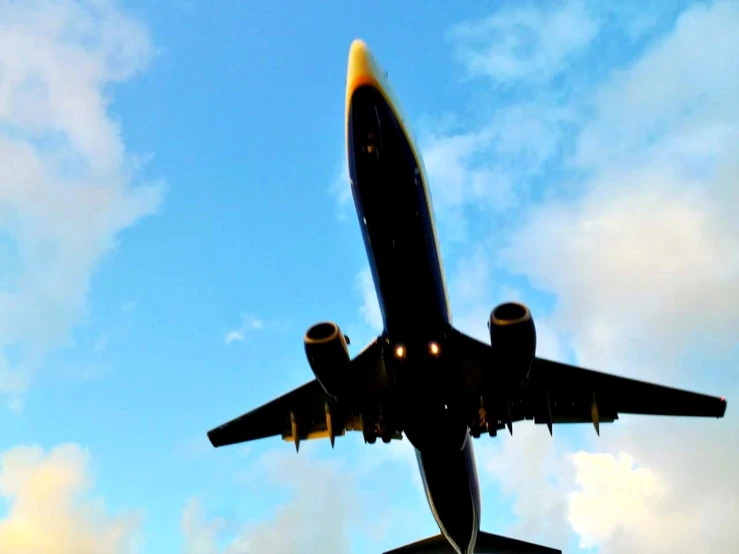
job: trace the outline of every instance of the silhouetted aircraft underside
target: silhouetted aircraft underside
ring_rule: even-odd
[[[558,424],[591,423],[599,433],[600,424],[614,422],[622,413],[723,418],[727,407],[724,399],[607,374],[536,357],[536,326],[527,306],[509,301],[494,308],[488,321],[489,345],[467,336],[453,326],[426,175],[420,155],[384,73],[361,41],[354,41],[350,52],[346,92],[347,150],[352,193],[383,318],[384,331],[352,359],[348,350],[349,339],[334,322],[320,322],[309,329],[304,338],[306,357],[316,379],[207,433],[215,447],[275,436],[293,442],[297,451],[302,441],[326,437],[333,442],[348,431],[361,431],[367,444],[406,437],[414,446],[431,510],[442,534],[398,549],[392,553],[421,554],[440,552],[556,553],[561,551],[479,531],[480,519],[480,495],[472,439],[507,429],[512,434],[515,421],[528,420],[547,425],[550,433]]]

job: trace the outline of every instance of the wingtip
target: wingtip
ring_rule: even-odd
[[[207,432],[207,436],[209,440],[209,441],[214,448],[221,446],[221,445],[216,439],[218,427]]]
[[[725,415],[727,407],[727,402],[724,396],[720,398],[721,405],[720,412],[718,417],[722,419]]]

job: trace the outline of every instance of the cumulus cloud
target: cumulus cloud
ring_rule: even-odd
[[[220,536],[228,527],[228,523],[224,518],[215,516],[209,519],[205,513],[199,498],[192,498],[187,503],[183,511],[181,519],[181,528],[184,538],[184,554],[217,554],[221,551],[219,547]]]
[[[257,522],[242,523],[220,517],[207,517],[198,499],[190,500],[184,510],[181,526],[185,539],[185,553],[190,554],[244,554],[262,552],[271,552],[277,554],[297,554],[309,550],[331,554],[351,551],[350,528],[357,520],[357,504],[354,485],[344,472],[339,471],[333,464],[281,451],[275,451],[267,454],[262,460],[262,466],[267,469],[269,479],[275,484],[289,487],[293,492],[292,499],[267,518],[262,518]]]
[[[241,314],[241,323],[239,327],[228,331],[225,335],[225,339],[226,345],[236,341],[243,341],[249,332],[262,330],[264,326],[264,322],[255,316],[250,314]]]
[[[48,452],[36,446],[19,446],[0,454],[0,493],[8,503],[8,511],[0,521],[0,551],[9,554],[75,554],[82,553],[113,554],[131,552],[140,526],[140,514],[128,513],[114,516],[108,515],[103,500],[86,497],[93,484],[89,468],[90,454],[78,445],[70,443],[58,446]]]
[[[679,18],[672,33],[631,67],[617,73],[598,95],[596,118],[580,132],[576,161],[591,173],[578,200],[545,205],[533,211],[502,257],[509,266],[527,275],[536,286],[557,292],[559,301],[555,321],[574,336],[580,358],[586,363],[618,365],[624,368],[645,358],[643,369],[677,363],[681,346],[692,340],[711,341],[712,346],[732,348],[739,333],[739,303],[733,291],[739,287],[739,229],[733,207],[737,205],[739,110],[731,98],[739,92],[739,80],[734,53],[738,51],[739,10],[731,3],[718,3],[711,7],[696,7]],[[716,36],[716,42],[700,39],[709,32]]]
[[[566,129],[575,119],[572,109],[544,100],[536,102],[500,106],[490,115],[482,115],[476,118],[476,128],[472,130],[428,129],[422,135],[422,151],[433,196],[433,206],[445,231],[445,238],[454,241],[469,240],[470,231],[467,216],[472,214],[504,218],[519,209],[532,195],[532,184],[552,159],[559,154],[559,144]]]
[[[604,79],[563,100],[564,114],[583,113],[554,128],[550,168],[557,180],[536,182],[548,194],[527,198],[536,204],[520,208],[503,233],[506,246],[470,253],[456,294],[468,304],[493,302],[501,288],[492,277],[512,273],[545,294],[555,296],[554,310],[543,318],[551,324],[553,345],[568,345],[582,364],[606,371],[729,397],[738,390],[736,338],[739,334],[739,224],[734,212],[739,202],[739,105],[733,100],[738,96],[739,9],[735,3],[718,1],[687,8],[633,60],[606,74]],[[518,534],[565,547],[567,526],[580,536],[582,547],[595,546],[602,552],[684,552],[737,550],[739,536],[730,522],[736,520],[739,485],[735,472],[737,419],[730,409],[725,420],[627,417],[602,430],[604,437],[578,452],[566,440],[569,430],[555,431],[552,444],[545,430],[524,424],[506,444],[482,449],[478,460],[485,476],[514,498]],[[519,57],[485,66],[491,48],[520,44],[517,28],[486,22],[480,28],[500,31],[495,39],[471,25],[477,70],[520,85],[530,78],[513,61],[531,69],[541,63],[537,48],[522,49]],[[481,165],[470,156],[451,156],[447,175],[468,179],[469,171],[500,167],[499,153]],[[485,151],[489,138],[484,124],[468,136],[459,152]],[[572,56],[567,53],[552,63],[557,76],[566,80]],[[611,32],[635,33],[629,21],[611,21]],[[475,207],[480,199],[467,192],[456,197],[463,207]],[[546,20],[547,7],[534,20]],[[582,55],[600,55],[594,47]],[[480,308],[475,320],[487,316]]]
[[[102,256],[115,245],[118,234],[158,208],[161,190],[160,186],[132,186],[136,165],[126,153],[118,123],[108,113],[110,85],[127,79],[145,67],[153,52],[148,32],[138,21],[122,13],[112,2],[37,1],[29,2],[0,2],[0,222],[0,266],[0,392],[19,394],[26,389],[30,377],[50,350],[64,345],[75,322],[84,314],[90,281]]]
[[[625,428],[612,431],[615,436],[603,453],[578,452],[570,460],[576,471],[575,482],[570,486],[568,519],[581,538],[581,544],[597,545],[606,554],[621,552],[687,553],[701,551],[735,551],[739,546],[739,534],[733,524],[739,516],[739,484],[736,479],[735,462],[739,454],[739,443],[730,439],[735,433],[737,418],[733,416],[721,422],[700,421],[677,424],[664,421],[648,421],[635,428]]]
[[[572,469],[561,455],[564,444],[561,434],[555,430],[555,439],[550,436],[546,427],[528,422],[515,424],[513,436],[500,436],[493,444],[483,442],[476,444],[477,459],[483,485],[491,483],[497,485],[504,498],[512,501],[512,511],[518,521],[507,531],[510,535],[526,540],[563,548],[566,544],[569,533],[567,498],[560,483],[571,482]]]
[[[564,4],[553,4],[543,8],[513,4],[504,7],[491,16],[480,21],[466,21],[453,26],[448,37],[454,41],[458,57],[473,75],[485,75],[502,84],[524,81],[542,82],[550,79],[562,71],[570,59],[584,49],[595,38],[598,28],[598,21],[587,12],[586,3],[579,1],[570,1]]]

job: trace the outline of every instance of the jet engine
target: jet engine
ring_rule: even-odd
[[[488,324],[494,363],[503,379],[510,379],[514,382],[520,382],[528,378],[536,350],[536,332],[534,322],[529,309],[523,304],[512,302],[507,302],[499,305],[492,310]]]
[[[334,322],[321,322],[310,327],[306,333],[304,339],[305,350],[309,364],[316,378],[326,393],[335,399],[346,390],[347,380],[349,374],[350,358],[347,338]]]

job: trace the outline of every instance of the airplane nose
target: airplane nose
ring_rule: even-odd
[[[367,80],[377,79],[377,66],[369,49],[364,41],[357,39],[352,42],[349,53],[348,72],[348,80],[351,81],[355,79],[369,79]]]
[[[362,39],[356,39],[352,41],[350,48],[350,59],[353,59],[361,57],[366,57],[368,53],[368,48],[366,44]]]
[[[352,42],[350,49],[348,62],[346,88],[346,111],[348,116],[352,98],[356,90],[364,86],[369,86],[377,90],[382,90],[380,69],[366,44],[361,40],[357,39]]]

